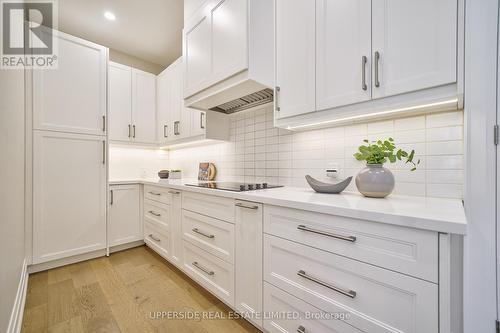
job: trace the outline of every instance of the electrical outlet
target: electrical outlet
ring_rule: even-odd
[[[339,170],[339,168],[335,166],[333,167],[329,167],[331,168],[326,169],[326,176],[330,178],[338,178]]]

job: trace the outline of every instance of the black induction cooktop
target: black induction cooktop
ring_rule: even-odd
[[[191,186],[205,188],[231,191],[238,192],[259,190],[283,187],[279,185],[273,185],[266,183],[251,183],[229,182],[198,182],[200,183],[184,184],[187,186]]]

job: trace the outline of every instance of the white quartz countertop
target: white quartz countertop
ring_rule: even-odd
[[[348,217],[421,229],[447,233],[462,234],[466,233],[467,224],[462,201],[458,199],[448,199],[395,195],[391,195],[383,199],[367,198],[358,193],[350,192],[344,192],[340,194],[325,194],[317,193],[308,188],[286,187],[254,191],[240,192],[235,192],[187,186],[185,184],[199,182],[192,179],[170,180],[148,179],[137,179],[133,180],[110,180],[109,185],[132,184],[141,184],[161,186],[184,191],[189,191],[262,203],[267,204]]]

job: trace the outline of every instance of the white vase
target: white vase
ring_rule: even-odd
[[[392,173],[389,169],[383,167],[383,164],[367,164],[365,168],[360,171],[356,177],[355,182],[358,189],[360,193],[367,197],[379,198],[383,198],[390,194],[393,190],[395,185],[395,181],[394,177]]]

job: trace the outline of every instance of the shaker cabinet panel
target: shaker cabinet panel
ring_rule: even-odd
[[[156,139],[156,76],[153,74],[134,69],[132,71],[132,106],[133,134],[134,141],[144,143],[154,143]]]
[[[105,135],[104,118],[106,114],[106,80],[107,48],[73,36],[54,30],[53,33],[58,45],[58,52],[57,69],[33,69],[33,129],[100,135]]]
[[[111,140],[125,141],[129,141],[131,137],[132,113],[132,96],[131,69],[130,67],[115,63],[109,63],[109,86],[108,90],[109,106],[109,112],[108,123],[109,135]]]
[[[371,99],[371,73],[370,69],[371,61],[371,0],[317,0],[316,5],[316,32],[317,36],[316,55],[316,106],[318,110],[326,109],[355,103]]]
[[[314,1],[308,0],[296,0],[292,3],[288,0],[276,0],[275,7],[276,77],[275,103],[277,112],[276,117],[283,118],[315,111],[315,29],[316,19]]]
[[[106,248],[106,143],[101,136],[95,136],[44,131],[35,131],[33,137],[33,263],[40,263]]]
[[[211,47],[210,43],[211,35],[211,30],[210,17],[205,15],[191,23],[184,28],[184,41],[185,73],[185,87],[184,96],[186,97],[202,89],[208,80],[211,72]]]
[[[143,232],[141,219],[140,198],[140,185],[114,185],[110,187],[110,193],[108,213],[108,242],[109,246],[114,246],[129,243],[135,241],[143,240]]]
[[[457,0],[373,0],[372,23],[373,67],[373,98],[379,98],[437,86],[455,82],[457,77],[456,69],[457,63]]]
[[[222,0],[211,10],[212,52],[212,73],[215,81],[228,77],[248,67],[248,58],[247,23],[248,18],[247,13],[248,0]]]

